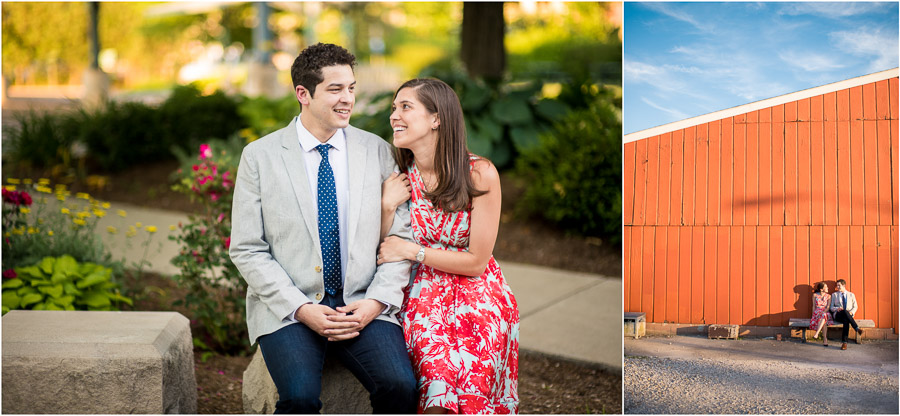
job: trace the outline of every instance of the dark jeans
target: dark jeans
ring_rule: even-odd
[[[850,315],[846,310],[842,310],[834,314],[834,321],[838,322],[843,324],[842,333],[842,342],[847,344],[849,337],[849,328],[851,325],[858,334],[859,328],[857,324],[852,315]]]
[[[345,341],[329,342],[302,323],[295,323],[258,339],[267,367],[279,393],[275,413],[319,413],[322,407],[320,400],[322,373],[326,352],[336,355],[343,365],[351,371],[369,392],[373,413],[388,413],[392,414],[415,413],[417,404],[416,382],[408,356],[401,328],[397,325],[374,319],[357,337]],[[340,292],[334,296],[327,295],[321,304],[335,308],[344,304]]]

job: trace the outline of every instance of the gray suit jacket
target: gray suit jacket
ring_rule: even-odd
[[[324,296],[323,263],[317,226],[317,207],[310,189],[302,150],[299,144],[295,119],[287,126],[247,145],[243,150],[234,189],[230,257],[248,284],[246,303],[249,335],[252,343],[260,336],[274,332],[291,323],[283,321],[300,305],[308,302],[319,303]],[[376,267],[376,254],[380,240],[382,182],[391,175],[395,166],[389,143],[370,133],[351,126],[344,129],[348,152],[349,199],[348,216],[348,253],[343,296],[346,304],[369,297],[390,305],[389,310],[376,318],[397,324],[396,314],[403,300],[402,288],[408,284],[410,265],[408,261],[388,263]],[[411,240],[409,211],[405,204],[397,210],[390,233]]]
[[[858,309],[858,305],[855,296],[852,292],[848,291],[844,293],[846,296],[846,309],[852,317]],[[835,291],[832,295],[831,300],[831,308],[832,313],[836,312],[841,307],[840,292]]]

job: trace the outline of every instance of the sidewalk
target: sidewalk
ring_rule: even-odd
[[[518,302],[520,317],[520,349],[600,365],[616,372],[621,372],[622,366],[622,283],[621,279],[592,274],[566,271],[504,261],[497,259]],[[126,245],[124,233],[128,226],[140,221],[143,226],[154,225],[159,230],[153,237],[145,259],[151,263],[149,270],[170,275],[179,271],[168,261],[178,253],[179,247],[167,237],[174,233],[169,226],[189,221],[185,213],[146,208],[122,203],[113,203],[113,209],[127,211],[127,218],[111,215],[101,219],[98,229],[102,232],[108,226],[119,228],[119,233],[107,240],[115,259],[125,257],[129,263],[140,261],[146,251],[139,238]]]

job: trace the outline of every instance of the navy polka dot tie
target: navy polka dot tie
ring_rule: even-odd
[[[333,296],[341,286],[341,258],[339,238],[339,228],[335,181],[328,157],[329,150],[332,146],[328,144],[322,144],[315,147],[322,157],[318,171],[317,191],[318,195],[318,227],[324,265],[324,281],[325,291]]]

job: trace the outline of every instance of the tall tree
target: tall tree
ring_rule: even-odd
[[[502,2],[464,2],[463,7],[463,18],[461,34],[461,59],[464,63],[468,72],[471,77],[482,77],[488,81],[498,82],[502,78],[506,65],[506,54],[504,44],[505,25]]]

